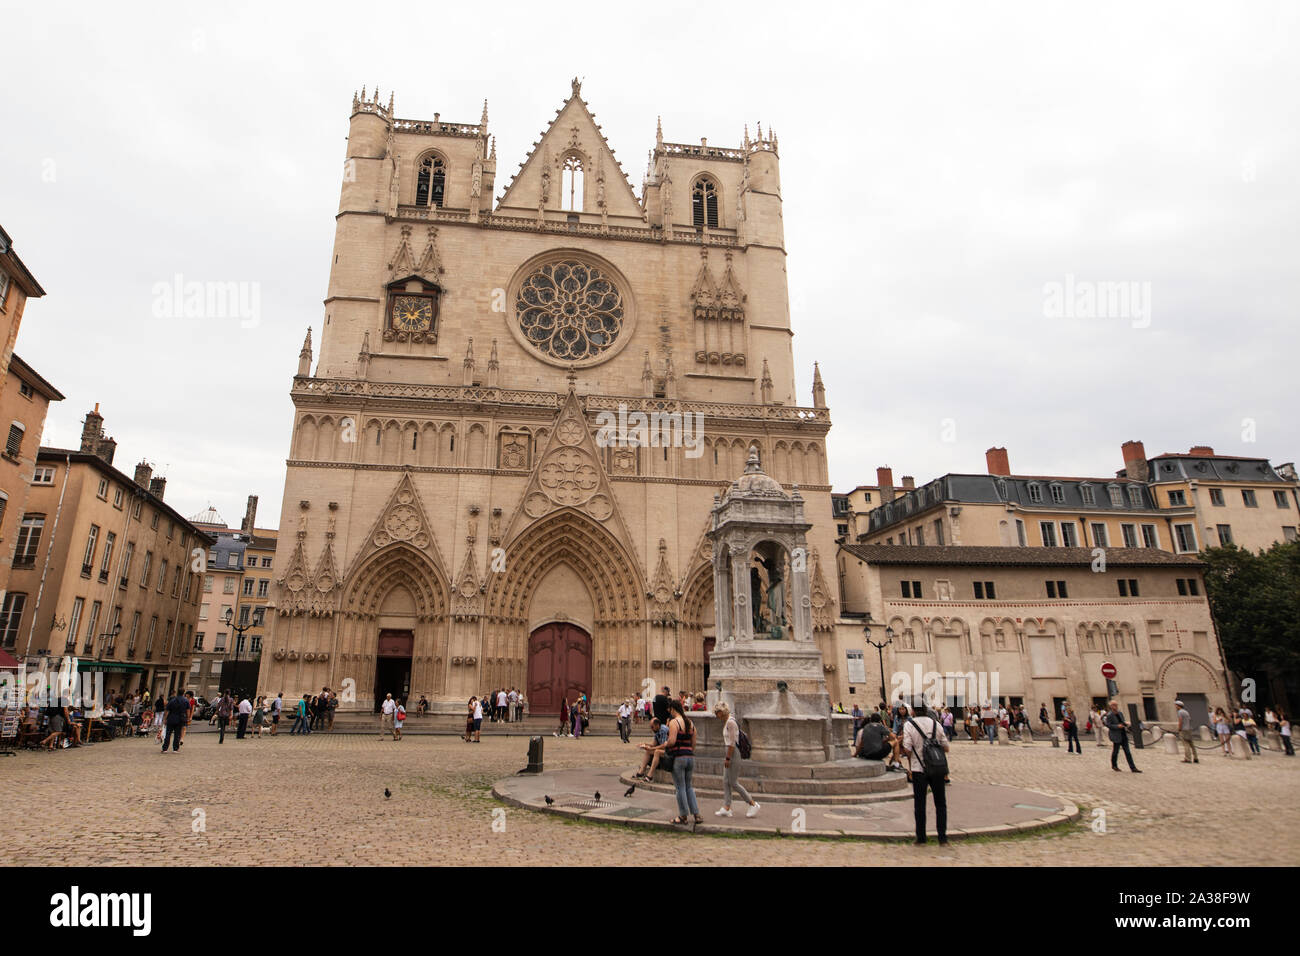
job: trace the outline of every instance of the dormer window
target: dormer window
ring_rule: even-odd
[[[1080,484],[1080,492],[1083,504],[1086,506],[1093,506],[1096,504],[1095,497],[1095,490],[1092,485],[1084,484]]]
[[[1030,503],[1043,503],[1042,487],[1036,483],[1030,483],[1028,486],[1028,492]]]
[[[1112,507],[1119,508],[1123,508],[1123,501],[1122,492],[1119,486],[1111,484],[1108,488],[1109,499]]]
[[[1050,486],[1050,490],[1052,501],[1056,504],[1063,504],[1065,500],[1064,491],[1062,486],[1058,484],[1053,484]]]
[[[442,208],[444,199],[446,167],[442,159],[434,154],[422,159],[417,177],[416,205]]]
[[[1001,500],[1007,500],[1007,486],[1006,481],[1002,479],[998,479],[996,483],[997,492]]]
[[[708,178],[702,177],[695,182],[692,192],[692,207],[693,223],[696,228],[706,226],[710,228],[717,228],[719,224],[718,213],[718,192],[714,183]]]

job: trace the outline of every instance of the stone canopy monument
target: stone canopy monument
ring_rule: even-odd
[[[766,799],[781,802],[848,803],[897,798],[907,780],[885,774],[883,763],[851,758],[853,719],[833,713],[824,678],[821,653],[813,638],[806,537],[809,527],[797,484],[788,495],[777,481],[763,472],[756,448],[751,446],[744,473],[713,504],[708,538],[712,542],[717,647],[710,658],[710,699],[725,701],[751,740],[752,756],[742,764],[741,779],[746,788]],[[689,714],[696,728],[695,788],[707,794],[721,789],[723,756],[722,728],[711,712]],[[661,770],[649,787],[671,787],[671,779]]]
[[[744,473],[714,503],[708,536],[713,546],[716,627],[719,643],[710,659],[710,679],[718,696],[727,701],[735,713],[763,725],[754,729],[754,759],[826,760],[849,755],[851,723],[835,735],[831,718],[831,704],[825,684],[821,652],[813,640],[806,535],[811,525],[804,517],[804,503],[797,486],[787,495],[778,482],[763,472],[756,449],[751,446]]]

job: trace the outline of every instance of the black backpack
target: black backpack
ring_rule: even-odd
[[[750,759],[752,749],[752,745],[750,739],[740,727],[738,722],[738,734],[736,748],[742,759]]]
[[[907,721],[922,735],[923,743],[920,757],[926,777],[933,782],[942,781],[948,773],[947,757],[941,742],[937,739],[938,723],[932,719],[932,734],[927,738],[922,730],[910,716]]]

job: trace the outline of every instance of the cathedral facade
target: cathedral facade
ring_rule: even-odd
[[[807,609],[817,641],[833,640],[835,549],[825,448],[830,416],[814,369],[810,405],[796,400],[776,135],[758,127],[736,147],[671,143],[657,131],[640,194],[633,189],[574,80],[570,94],[512,177],[499,186],[486,103],[478,123],[399,119],[377,94],[354,97],[323,327],[304,344],[291,393],[295,409],[276,566],[274,627],[263,652],[260,691],[290,696],[321,687],[355,688],[357,708],[369,709],[387,693],[430,700],[438,710],[460,710],[468,696],[505,685],[524,689],[534,714],[557,711],[561,697],[585,692],[601,711],[649,686],[704,691],[714,635],[714,577],[708,527],[713,500],[743,473],[752,446],[769,475],[804,498],[810,518]]]

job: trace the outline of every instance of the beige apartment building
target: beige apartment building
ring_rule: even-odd
[[[1175,546],[1188,550],[1233,544],[1251,551],[1265,550],[1280,541],[1296,541],[1300,519],[1300,485],[1293,462],[1273,467],[1268,459],[1217,455],[1210,446],[1194,446],[1185,454],[1163,454],[1147,460],[1141,442],[1126,443],[1126,473],[1128,477],[1146,480],[1161,510],[1190,513],[1190,527],[1180,528]]]
[[[0,340],[4,348],[0,355],[0,424],[5,430],[5,444],[0,456],[0,646],[9,646],[16,638],[10,633],[19,627],[26,595],[9,593],[9,573],[21,545],[25,552],[30,544],[36,519],[28,520],[26,502],[36,468],[36,460],[49,403],[65,398],[60,392],[13,351],[28,298],[42,297],[45,292],[15,252],[10,236],[0,227]]]
[[[242,675],[237,669],[244,663],[258,664],[269,625],[268,610],[273,579],[277,530],[255,528],[257,496],[249,496],[246,513],[239,529],[229,528],[212,507],[190,519],[196,526],[215,539],[208,551],[188,688],[200,696],[210,699],[225,689],[254,691],[254,675]],[[234,680],[240,687],[228,686]]]
[[[1290,464],[1274,470],[1267,460],[1215,456],[1210,448],[1196,447],[1187,455],[1164,455],[1147,460],[1142,442],[1126,442],[1121,448],[1125,465],[1112,479],[1012,474],[1006,448],[991,448],[986,454],[988,474],[949,474],[896,494],[885,484],[880,491],[883,503],[866,515],[866,527],[856,538],[862,544],[1040,547],[1156,548],[1183,555],[1229,542],[1256,550],[1296,536],[1299,487]]]
[[[836,626],[837,654],[826,658],[827,676],[836,699],[874,705],[881,694],[880,654],[865,641],[885,642],[883,686],[892,701],[905,681],[928,673],[974,675],[975,683],[951,681],[949,704],[981,704],[980,698],[1025,705],[1036,720],[1041,703],[1057,718],[1066,699],[1081,712],[1109,698],[1102,663],[1115,664],[1118,698],[1124,711],[1145,721],[1173,721],[1175,696],[1185,700],[1197,723],[1206,723],[1209,710],[1229,704],[1228,679],[1206,597],[1200,562],[1195,557],[1153,548],[1106,547],[1102,564],[1091,548],[1079,547],[895,545],[845,545],[837,555],[844,612]]]
[[[24,519],[32,519],[31,531],[10,573],[10,593],[23,595],[23,611],[6,629],[6,647],[31,666],[57,667],[64,657],[76,657],[80,671],[103,671],[105,691],[129,692],[148,688],[155,696],[185,688],[202,584],[201,575],[194,570],[212,540],[164,502],[165,478],[153,477],[150,465],[141,463],[130,478],[112,465],[117,443],[105,435],[98,407],[86,415],[80,449],[40,448]]]
[[[533,713],[549,713],[581,691],[603,710],[650,685],[703,691],[706,658],[715,641],[709,515],[715,497],[742,474],[750,445],[758,447],[767,472],[808,501],[812,571],[825,582],[836,546],[824,450],[830,420],[820,375],[813,377],[810,406],[798,403],[787,288],[777,136],[770,128],[734,129],[737,145],[671,142],[656,130],[640,192],[634,190],[575,81],[540,136],[508,130],[523,161],[515,175],[500,181],[486,106],[477,122],[399,118],[391,103],[363,92],[352,104],[330,276],[316,354],[309,334],[290,393],[295,407],[272,595],[276,622],[262,661],[261,688],[291,694],[351,682],[362,709],[390,693],[428,697],[438,709],[458,712],[468,696],[498,686],[524,687]]]

